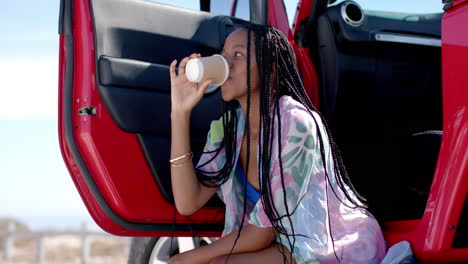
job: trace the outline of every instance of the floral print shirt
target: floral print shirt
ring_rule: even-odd
[[[379,263],[385,257],[386,245],[380,227],[371,214],[364,210],[347,207],[350,203],[335,181],[333,160],[326,132],[320,117],[315,112],[313,118],[304,106],[289,96],[282,96],[279,101],[281,125],[281,152],[286,198],[290,212],[295,209],[291,217],[292,227],[287,217],[283,218],[282,223],[288,233],[297,233],[293,254],[296,263],[339,263],[337,258],[343,263]],[[217,193],[226,205],[225,225],[223,236],[237,230],[241,222],[243,213],[243,187],[239,172],[239,167],[235,166],[230,175],[228,181],[221,185]],[[260,175],[260,181],[264,177],[270,177],[274,205],[280,215],[286,214],[278,155],[277,117],[274,121],[274,135],[270,175]],[[261,198],[254,204],[248,200],[244,224],[250,224],[260,227],[271,227],[272,225],[265,212]],[[220,145],[223,138],[222,120],[212,121],[204,151],[216,150]],[[237,164],[244,133],[245,117],[240,107],[236,110],[238,116],[236,160],[234,164]],[[225,164],[225,153],[222,149],[218,156],[200,169],[206,171],[217,171]],[[323,146],[326,159],[327,169],[323,166],[318,137],[319,129],[323,137]],[[279,235],[276,240],[291,250],[287,237]],[[198,164],[202,164],[209,160],[213,154],[203,153]],[[327,180],[325,169],[329,175]]]

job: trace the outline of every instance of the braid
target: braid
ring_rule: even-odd
[[[203,153],[215,154],[211,158],[204,163],[200,164],[195,168],[197,173],[196,174],[199,182],[208,187],[217,187],[223,184],[227,181],[230,174],[235,165],[235,156],[237,144],[236,145],[237,123],[237,117],[236,110],[239,104],[235,101],[225,102],[223,100],[223,113],[222,120],[224,131],[224,136],[219,148],[209,151],[204,151]],[[219,171],[212,172],[203,170],[203,167],[214,160],[220,153],[223,148],[225,149],[226,157],[226,161]],[[208,183],[214,183],[214,185],[206,184]]]

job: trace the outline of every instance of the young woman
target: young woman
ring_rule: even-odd
[[[362,199],[351,185],[338,151],[322,118],[307,96],[296,68],[296,60],[291,47],[282,33],[271,27],[248,24],[236,30],[226,39],[222,54],[229,63],[230,73],[228,80],[221,87],[224,104],[224,113],[220,120],[212,122],[204,152],[195,169],[191,161],[189,126],[190,112],[202,97],[210,81],[199,85],[189,82],[185,76],[185,65],[189,59],[201,56],[195,53],[180,62],[178,76],[175,71],[177,61],[173,61],[170,67],[171,80],[172,120],[171,176],[174,197],[177,209],[181,214],[190,215],[203,206],[216,191],[226,205],[225,229],[220,239],[206,246],[174,256],[168,263],[379,263],[385,255],[386,246],[378,223],[366,210]]]

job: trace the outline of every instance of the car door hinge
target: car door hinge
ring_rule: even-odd
[[[86,106],[84,107],[79,109],[78,112],[79,115],[96,115],[96,107],[94,106]]]

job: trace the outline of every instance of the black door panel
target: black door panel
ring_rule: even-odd
[[[165,93],[170,93],[170,77],[168,73],[168,65],[150,63],[137,60],[105,56],[101,56],[99,60],[99,83],[104,86],[113,86],[127,88],[143,89],[156,92]]]
[[[168,162],[170,150],[170,88],[169,65],[175,58],[179,61],[185,56],[195,52],[207,56],[220,52],[225,38],[234,28],[231,18],[144,1],[108,0],[91,0],[94,19],[98,84],[99,93],[107,110],[120,129],[136,134],[150,168],[162,194],[169,202],[173,202]],[[220,117],[222,108],[222,101],[219,90],[205,96],[192,112],[191,121],[191,146],[194,153],[194,163],[198,160],[204,145],[210,122]],[[215,201],[208,205],[220,204]]]

